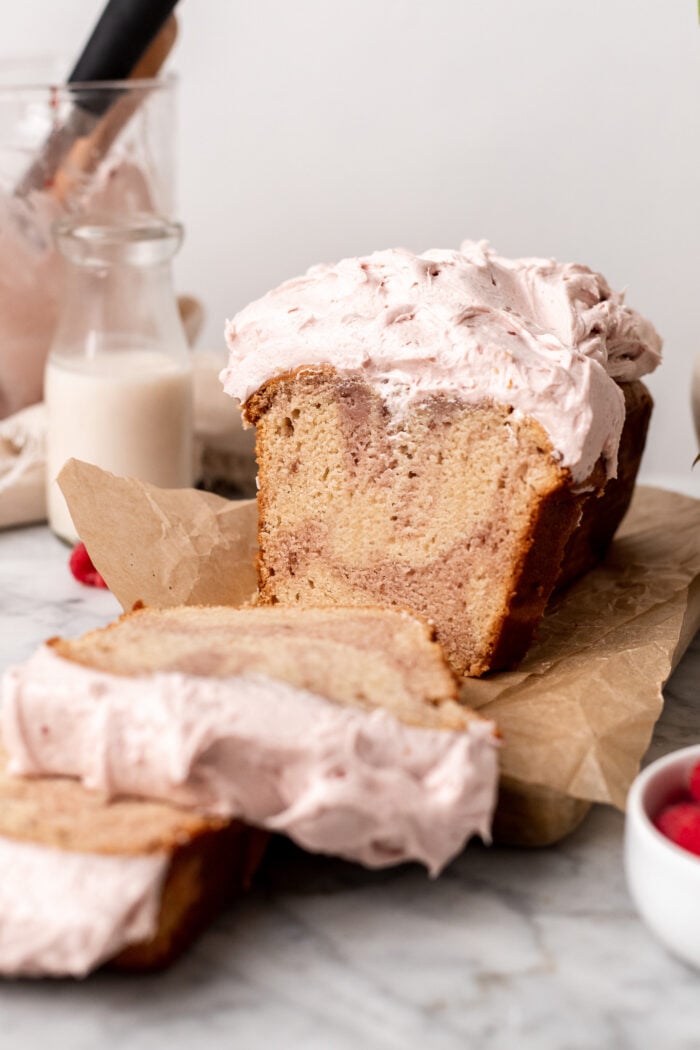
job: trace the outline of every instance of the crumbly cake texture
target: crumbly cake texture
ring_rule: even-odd
[[[156,931],[150,939],[128,947],[109,962],[118,968],[138,970],[158,969],[170,964],[238,890],[247,887],[262,857],[268,835],[237,822],[199,815],[157,802],[126,800],[107,802],[98,794],[86,790],[74,780],[59,777],[19,778],[8,774],[6,754],[0,749],[0,838],[63,852],[104,857],[133,857],[163,855],[168,858]]]
[[[565,545],[579,519],[582,496],[573,492],[569,472],[556,463],[547,434],[535,420],[515,417],[508,407],[492,403],[468,404],[442,393],[424,396],[401,418],[400,431],[379,393],[359,375],[341,374],[327,367],[301,369],[269,381],[245,403],[246,418],[256,425],[259,472],[259,602],[270,605],[404,605],[430,620],[456,674],[474,676],[516,664],[525,653],[557,578]]]
[[[124,615],[115,623],[72,640],[53,639],[49,644],[57,655],[101,671],[122,675],[177,672],[186,675],[220,677],[262,674],[338,703],[369,709],[383,708],[405,723],[424,727],[462,729],[477,715],[457,702],[457,683],[433,637],[433,630],[418,618],[402,610],[367,608],[307,608],[302,616],[289,608],[178,607],[160,610],[145,608]]]

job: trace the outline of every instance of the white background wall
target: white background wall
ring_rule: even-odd
[[[694,0],[259,0],[181,0],[181,37],[172,64],[180,73],[178,161],[179,210],[189,232],[178,265],[178,287],[201,296],[209,312],[204,342],[219,347],[223,320],[250,299],[315,262],[401,244],[417,249],[454,246],[464,237],[489,239],[501,253],[551,255],[599,267],[615,286],[627,286],[629,301],[651,317],[666,339],[666,362],[650,383],[657,405],[644,471],[647,477],[665,475],[700,495],[700,480],[688,468],[697,448],[688,405],[692,361],[700,347],[700,29]],[[0,0],[0,57],[58,50],[74,57],[101,7],[95,0]]]

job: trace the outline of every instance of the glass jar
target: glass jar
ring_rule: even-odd
[[[0,61],[0,419],[41,399],[43,371],[62,299],[62,268],[51,235],[52,224],[61,218],[89,214],[109,215],[115,224],[142,213],[173,217],[176,79],[170,75],[148,79],[95,84],[62,84],[68,60],[42,58]],[[77,139],[45,182],[27,190],[26,177],[47,139],[97,94],[113,102],[95,126]]]
[[[69,511],[55,479],[68,457],[80,458],[117,474],[131,476],[168,488],[192,485],[192,373],[190,357],[172,284],[171,261],[182,240],[182,226],[148,216],[115,225],[94,219],[63,220],[54,227],[56,241],[66,268],[63,302],[46,367],[44,390],[47,409],[47,495],[49,523],[58,536],[73,543],[77,538]]]

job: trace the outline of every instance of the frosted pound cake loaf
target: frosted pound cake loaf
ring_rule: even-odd
[[[245,308],[226,326],[230,366],[221,374],[226,391],[241,401],[245,420],[256,425],[259,472],[259,601],[268,604],[403,605],[430,619],[456,673],[471,675],[513,666],[523,657],[558,577],[565,548],[579,521],[585,499],[615,477],[626,403],[617,378],[635,379],[657,366],[661,345],[657,332],[595,273],[584,267],[538,259],[502,260],[483,245],[467,243],[458,251],[432,251],[420,256],[398,249],[312,269]],[[597,540],[572,552],[569,578],[606,542]]]
[[[262,856],[267,838],[264,833],[224,819],[190,813],[159,803],[128,800],[111,803],[66,778],[21,779],[8,774],[5,754],[0,750],[0,974],[7,976],[82,976],[106,962],[125,970],[150,970],[168,965],[229,899],[235,891],[247,885]]]
[[[2,734],[16,773],[28,775],[59,773],[75,777],[110,796],[138,796],[158,799],[287,834],[307,850],[340,855],[375,868],[416,859],[436,875],[474,833],[488,840],[499,776],[495,726],[457,701],[457,683],[425,624],[406,612],[363,608],[295,609],[278,608],[176,607],[132,612],[110,626],[72,641],[55,639],[3,677]]]

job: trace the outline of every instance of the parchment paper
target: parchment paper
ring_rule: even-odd
[[[463,700],[498,722],[504,737],[501,766],[503,775],[556,790],[572,798],[612,803],[623,809],[628,788],[647,749],[663,704],[662,687],[700,625],[700,501],[660,489],[638,487],[628,514],[603,565],[589,573],[552,602],[539,628],[536,641],[518,670],[465,681],[462,691]]]
[[[552,602],[530,652],[518,671],[495,674],[480,680],[465,680],[462,699],[496,721],[503,735],[501,768],[506,784],[538,788],[534,795],[611,803],[623,808],[627,790],[638,769],[662,706],[662,687],[700,624],[700,501],[659,489],[639,488],[606,561]],[[147,605],[243,603],[255,594],[256,502],[232,502],[192,490],[164,490],[130,479],[118,478],[86,463],[70,460],[58,478],[75,524],[96,566],[125,610],[141,599]]]
[[[119,477],[83,462],[71,458],[57,478],[70,510],[73,522],[94,563],[125,611],[132,608],[139,599],[149,606],[212,604],[241,605],[253,595],[256,589],[257,517],[255,501],[229,501],[213,494],[191,489],[166,490],[129,478]]]

